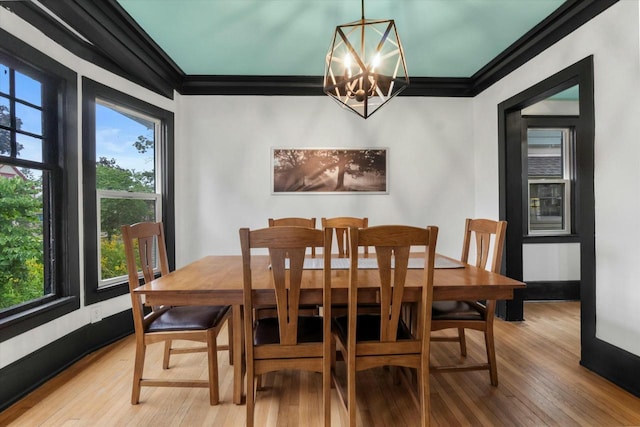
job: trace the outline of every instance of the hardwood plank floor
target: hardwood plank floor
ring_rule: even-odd
[[[499,387],[490,387],[488,371],[435,374],[431,376],[432,426],[625,426],[640,425],[640,399],[628,393],[579,365],[579,302],[525,303],[525,322],[496,321],[495,328],[499,376]],[[245,407],[232,404],[233,377],[226,352],[219,353],[221,404],[209,407],[207,389],[143,388],[140,405],[130,406],[131,379],[133,366],[134,340],[131,336],[91,354],[0,414],[0,426],[243,426],[245,421]],[[319,374],[285,372],[265,375],[263,390],[258,393],[256,408],[257,425],[274,426],[318,426],[321,409],[321,383]],[[376,369],[358,374],[359,426],[414,426],[418,424],[418,410],[402,384],[396,384],[390,370]],[[203,354],[177,355],[168,372],[161,372],[161,345],[150,347],[146,367],[146,374],[198,376],[206,378],[206,360]],[[438,342],[432,344],[432,362],[443,363],[460,361],[455,343]],[[468,358],[483,360],[484,351],[482,335],[471,331],[468,335]],[[332,425],[345,426],[338,398],[333,392]],[[227,341],[224,332],[219,338],[221,343]]]

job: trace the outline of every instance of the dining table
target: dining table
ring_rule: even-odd
[[[211,255],[199,259],[139,287],[132,291],[149,306],[226,305],[232,306],[232,334],[234,377],[233,402],[241,405],[244,392],[243,334],[242,319],[243,289],[243,276],[242,255]],[[527,286],[522,282],[437,254],[435,261],[433,293],[433,300],[512,300],[514,290]],[[269,257],[265,254],[251,256],[252,282],[255,304],[276,305],[271,280]],[[322,304],[323,281],[322,258],[309,258],[304,274],[299,304]],[[363,303],[377,303],[379,296],[377,292],[379,278],[375,266],[375,255],[359,260],[359,282],[363,285],[359,301]],[[332,304],[347,305],[348,276],[349,259],[336,257],[332,262],[331,278]],[[410,265],[407,274],[403,301],[408,303],[421,301],[421,284],[425,276],[420,254],[414,254],[417,265]]]

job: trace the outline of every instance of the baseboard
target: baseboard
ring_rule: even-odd
[[[640,357],[613,345],[593,337],[583,342],[582,352],[580,364],[585,367],[638,397],[640,397],[640,367]]]
[[[576,280],[570,281],[526,281],[527,286],[524,290],[524,301],[539,300],[545,301],[554,300],[558,300],[575,301],[580,300],[580,281]]]
[[[2,411],[83,357],[134,332],[131,310],[128,310],[105,318],[102,321],[87,325],[45,346],[0,370],[0,378],[2,378],[2,385],[0,389],[0,411]]]

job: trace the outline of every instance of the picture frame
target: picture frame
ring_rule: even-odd
[[[388,148],[272,148],[271,157],[271,186],[272,194],[388,194]]]

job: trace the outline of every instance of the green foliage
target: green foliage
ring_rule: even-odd
[[[4,154],[9,155],[11,151],[10,138],[10,132],[5,129],[0,129],[0,154]],[[0,124],[7,127],[11,127],[11,119],[8,108],[4,105],[0,105]],[[16,129],[20,130],[22,126],[22,121],[20,118],[16,118]],[[17,152],[19,153],[23,147],[23,145],[18,143],[17,146]]]
[[[130,224],[142,221],[151,221],[155,219],[155,205],[152,201],[144,200],[116,198],[112,199],[101,199],[101,230],[103,234],[101,238],[101,277],[104,279],[121,276],[127,274],[126,263],[120,228],[124,224]],[[98,189],[145,193],[153,193],[155,189],[155,176],[153,171],[138,172],[134,170],[126,169],[118,165],[115,159],[100,157],[96,163],[96,185]],[[153,150],[154,142],[140,135],[132,145],[142,154]]]
[[[0,178],[0,309],[24,302],[34,298],[43,296],[44,289],[43,252],[43,234],[42,223],[39,217],[43,210],[42,202],[39,196],[40,191],[36,182],[16,177],[12,178]]]
[[[150,201],[130,199],[103,199],[101,203],[101,230],[106,233],[109,238],[120,234],[120,227],[124,224],[129,224],[141,221],[153,220],[155,216],[155,206]],[[108,159],[101,157],[96,165],[96,174],[97,188],[105,190],[115,190],[133,192],[142,192],[149,193],[154,191],[153,178],[149,179],[149,173],[142,173],[131,170],[125,169],[117,165],[115,159]]]
[[[23,177],[0,178],[0,310],[38,298],[43,296],[45,288],[43,258],[44,251],[43,226],[40,216],[43,212],[42,187],[41,182],[26,170]],[[120,233],[120,225],[155,219],[155,203],[145,200],[115,198],[102,200],[101,209],[101,229],[106,235],[101,238],[101,278],[119,277],[127,273],[124,249]],[[154,171],[139,172],[122,168],[115,160],[102,157],[96,162],[97,189],[153,193],[155,189]],[[0,154],[10,154],[10,132],[0,129]],[[153,150],[153,142],[141,136],[132,144],[141,153]],[[7,126],[11,123],[8,111],[5,106],[0,106],[0,123]],[[16,117],[18,130],[23,122]],[[17,151],[21,150],[23,146],[17,145]]]
[[[110,237],[105,237],[101,238],[101,264],[102,268],[101,275],[102,278],[109,278],[121,276],[127,274],[127,267],[124,246],[121,236],[113,235]]]

